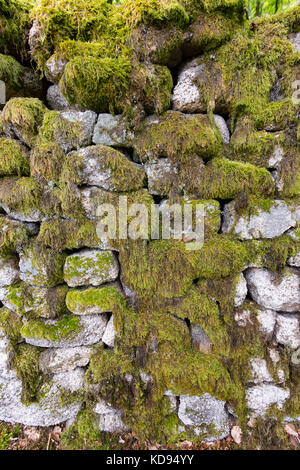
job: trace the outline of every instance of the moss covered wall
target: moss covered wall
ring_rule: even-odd
[[[72,424],[65,436],[65,446],[80,446],[80,439],[88,439],[91,447],[99,432],[132,429],[140,438],[174,443],[180,439],[211,440],[228,436],[233,425],[239,424],[245,433],[254,432],[247,424],[253,416],[258,427],[285,421],[300,420],[300,368],[297,354],[300,347],[300,188],[299,105],[295,98],[295,83],[300,80],[300,6],[271,17],[247,21],[243,0],[130,0],[112,5],[105,0],[0,1],[0,79],[6,83],[7,102],[0,114],[0,420],[45,426],[67,421]],[[100,240],[97,234],[97,207],[103,203],[117,204],[119,195],[128,196],[128,203],[143,203],[150,214],[151,203],[203,204],[206,210],[204,246],[198,250],[188,250],[189,238],[164,240]]]

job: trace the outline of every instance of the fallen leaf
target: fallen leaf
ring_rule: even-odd
[[[242,431],[240,427],[241,426],[233,426],[233,428],[231,430],[231,435],[235,443],[239,445],[242,441]]]

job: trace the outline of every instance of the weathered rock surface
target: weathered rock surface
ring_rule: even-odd
[[[247,283],[245,278],[242,273],[239,276],[238,281],[235,287],[236,291],[235,295],[234,302],[235,307],[242,305],[246,298],[247,294]]]
[[[230,133],[227,125],[225,120],[222,116],[218,115],[214,115],[214,118],[217,125],[219,129],[224,143],[229,143],[230,141]]]
[[[50,82],[54,83],[58,83],[64,72],[65,67],[67,62],[57,55],[56,56],[55,54],[50,57],[46,63],[45,72],[46,77]]]
[[[46,98],[48,107],[53,110],[62,111],[70,110],[72,107],[61,92],[60,87],[57,85],[53,85],[48,88]]]
[[[71,399],[72,393],[81,391],[84,386],[84,371],[79,368],[72,371],[54,375],[49,384],[47,383],[41,387],[40,394],[41,398],[39,403],[33,403],[27,406],[21,403],[22,385],[20,380],[16,377],[8,379],[7,377],[0,376],[0,420],[12,423],[18,423],[30,426],[49,426],[57,424],[67,420],[75,418],[81,407],[81,402],[79,398],[75,396]],[[66,404],[61,403],[61,394],[67,394],[67,399]]]
[[[192,341],[192,345],[195,350],[200,352],[206,354],[210,353],[212,350],[212,346],[213,346],[208,336],[205,332],[200,326],[195,324],[191,324],[190,329],[191,337]]]
[[[30,345],[48,348],[71,348],[81,346],[89,346],[100,342],[104,334],[108,319],[105,313],[101,315],[86,316],[78,317],[78,323],[73,331],[68,332],[68,334],[64,335],[64,331],[61,332],[57,331],[57,339],[52,339],[52,337],[41,335],[39,330],[37,328],[37,324],[35,321],[26,323],[21,331],[22,336],[25,337],[25,341]],[[45,320],[44,325],[46,326],[59,328],[58,320]]]
[[[275,200],[267,211],[258,207],[253,214],[253,210],[249,215],[239,215],[235,208],[235,202],[233,201],[225,205],[224,212],[224,219],[222,227],[222,231],[225,233],[234,233],[238,238],[244,239],[273,238],[282,234],[292,227],[295,226],[299,217],[294,207],[290,207],[289,204],[284,201]]]
[[[271,310],[289,312],[297,312],[300,308],[300,277],[298,272],[290,268],[278,273],[270,271],[266,269],[254,268],[250,268],[246,271],[245,275],[250,293],[253,299],[261,306]]]
[[[293,256],[289,258],[288,259],[287,263],[291,266],[296,267],[300,267],[300,251]]]
[[[78,128],[76,133],[74,127],[74,132],[77,134],[75,139],[73,135],[71,140],[68,139],[68,133],[63,134],[56,139],[66,153],[72,151],[70,150],[78,149],[82,147],[90,145],[92,142],[92,137],[97,117],[97,114],[92,111],[87,111],[83,112],[77,111],[66,111],[61,113],[62,118],[68,122],[75,125]]]
[[[93,143],[98,145],[99,144],[108,146],[123,147],[127,148],[132,146],[132,142],[134,135],[128,127],[128,124],[121,115],[114,116],[110,114],[99,114],[97,122],[94,129],[93,138]]]
[[[283,345],[292,349],[296,349],[300,347],[300,317],[299,313],[294,315],[290,314],[278,314],[277,317],[276,334],[276,338],[277,342]]]
[[[247,405],[252,411],[254,416],[264,416],[267,411],[271,405],[276,405],[278,409],[282,409],[285,402],[290,396],[290,391],[288,390],[272,384],[262,384],[250,388],[246,391]]]
[[[299,32],[297,33],[293,33],[289,35],[289,39],[292,43],[293,44],[293,48],[294,52],[299,52],[300,50],[300,34]]]
[[[206,68],[205,64],[199,64],[199,60],[196,59],[183,66],[179,73],[178,81],[173,91],[172,101],[173,103],[173,108],[177,111],[192,113],[201,112],[205,112],[206,110],[204,99],[200,94],[197,84],[197,79],[199,75],[203,74]]]
[[[94,408],[94,412],[100,416],[100,420],[99,427],[100,430],[106,432],[117,432],[123,431],[127,429],[122,420],[123,413],[122,410],[117,410],[107,403],[102,400],[97,403],[96,407]]]
[[[98,286],[104,283],[114,281],[118,277],[119,269],[117,261],[113,252],[109,251],[94,250],[88,249],[83,249],[74,254],[67,257],[64,269],[64,279],[70,287],[82,286],[87,285]]]
[[[252,358],[250,362],[252,374],[251,382],[255,383],[256,384],[260,384],[266,382],[273,382],[273,378],[268,370],[266,360],[262,359],[258,357],[254,357],[256,358]]]
[[[52,348],[44,350],[40,355],[39,360],[39,366],[43,373],[60,373],[65,372],[76,369],[78,367],[85,367],[89,363],[89,359],[91,354],[91,347],[75,347],[73,348],[64,348],[52,349]]]
[[[7,260],[3,259],[0,255],[0,287],[7,286],[8,286],[16,282],[19,278],[19,274],[18,263],[16,258],[12,258]]]
[[[147,175],[148,181],[148,186],[150,194],[163,196],[168,194],[171,188],[176,185],[176,181],[178,180],[178,171],[176,167],[171,163],[169,159],[165,158],[161,158],[154,162],[149,162],[144,165],[145,171]]]
[[[205,440],[212,441],[217,439],[221,439],[229,435],[230,429],[229,417],[225,409],[225,403],[213,397],[210,394],[206,393],[201,396],[195,396],[181,395],[178,413],[179,418],[185,426],[189,427],[195,435],[200,435],[204,432],[207,436]],[[213,427],[213,432],[209,429]]]
[[[113,314],[107,324],[106,329],[103,336],[102,341],[105,344],[109,347],[113,348],[114,346],[115,340],[117,333],[114,327],[114,321]]]

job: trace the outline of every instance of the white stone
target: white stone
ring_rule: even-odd
[[[106,432],[114,432],[123,431],[127,429],[122,419],[123,415],[123,410],[117,410],[110,405],[105,402],[106,401],[101,400],[101,401],[97,403],[94,409],[95,413],[100,415],[100,419],[99,430]]]
[[[82,286],[87,285],[98,286],[104,283],[114,281],[117,279],[119,272],[119,267],[117,261],[113,252],[93,249],[83,249],[71,255],[66,258],[64,269],[64,278],[67,284],[71,287]]]
[[[267,309],[286,312],[296,312],[300,310],[300,277],[298,272],[290,268],[287,268],[283,271],[279,273],[270,271],[262,268],[250,268],[246,271],[245,275],[250,293],[252,297],[258,304]]]
[[[280,164],[283,159],[284,154],[284,150],[282,146],[277,144],[275,147],[273,152],[268,162],[268,168],[277,168]]]
[[[85,316],[78,317],[80,329],[77,330],[72,334],[67,337],[57,341],[53,341],[45,339],[34,338],[29,336],[25,338],[26,343],[34,345],[34,346],[50,348],[70,348],[80,346],[86,346],[95,344],[101,342],[108,320],[106,313],[101,315]],[[55,325],[57,321],[55,320],[45,320],[45,325]]]
[[[263,359],[258,357],[255,357],[250,360],[250,362],[252,374],[251,382],[258,384],[265,382],[273,382],[273,378],[268,370],[266,360]]]
[[[272,384],[262,384],[249,388],[246,392],[247,405],[252,411],[254,416],[264,416],[268,409],[272,405],[276,405],[278,409],[282,409],[285,402],[290,396],[290,391],[288,390]]]
[[[219,400],[207,393],[203,394],[205,395],[199,396],[181,395],[178,413],[179,418],[185,426],[189,426],[192,428],[194,435],[200,435],[204,432],[208,432],[206,440],[211,441],[224,438],[230,434],[230,424],[228,415],[225,409],[225,402]],[[209,428],[211,425],[215,429],[211,433]]]
[[[113,314],[107,324],[106,329],[103,336],[102,341],[105,344],[110,347],[114,347],[114,344],[117,333],[114,327],[114,323]]]
[[[247,283],[245,278],[242,273],[239,276],[238,282],[237,283],[235,287],[236,291],[235,295],[234,302],[235,307],[241,306],[245,300],[247,295]]]
[[[11,423],[18,423],[30,426],[50,426],[58,424],[70,419],[74,419],[78,413],[81,407],[81,403],[79,399],[74,397],[74,400],[67,404],[61,404],[60,400],[62,392],[68,394],[82,390],[84,386],[84,370],[78,368],[72,371],[54,375],[49,383],[45,383],[41,388],[40,394],[41,398],[39,403],[35,403],[25,406],[21,401],[22,387],[22,383],[17,377],[11,378],[0,377],[0,420]]]
[[[2,257],[0,255],[0,287],[7,286],[14,284],[19,278],[19,274],[18,263],[16,258],[11,258],[6,260]]]
[[[199,89],[196,83],[197,77],[205,71],[207,65],[198,63],[198,59],[189,62],[183,66],[179,73],[177,84],[174,88],[172,97],[173,109],[178,111],[191,113],[200,112],[205,112],[206,109],[203,97],[200,96]]]
[[[276,338],[277,342],[281,344],[294,350],[300,347],[300,330],[299,315],[285,314],[277,314],[276,334]]]
[[[224,143],[229,143],[230,141],[230,135],[228,127],[225,120],[222,116],[218,115],[214,115],[215,121],[220,131]]]
[[[17,221],[24,222],[38,222],[43,221],[45,217],[44,216],[39,210],[32,210],[25,213],[20,211],[18,212],[11,210],[8,206],[4,204],[0,204],[0,205],[6,213],[8,216]]]
[[[257,319],[259,323],[260,324],[259,329],[262,333],[268,336],[272,336],[275,327],[277,315],[275,311],[268,309],[258,309],[257,312]]]
[[[62,348],[54,349],[50,348],[43,351],[42,352],[39,357],[39,367],[43,373],[59,373],[64,372],[75,369],[78,367],[85,367],[89,362],[90,356],[92,351],[91,347],[76,347],[72,348]]]
[[[97,122],[94,129],[93,138],[93,143],[98,144],[110,146],[123,147],[131,147],[134,135],[128,128],[128,124],[121,115],[113,116],[110,114],[99,114]]]
[[[224,210],[224,219],[222,227],[222,232],[227,233],[233,233],[241,239],[273,238],[279,236],[296,225],[298,217],[293,207],[290,207],[285,201],[275,200],[269,210],[262,210],[261,208],[257,208],[257,213],[252,213],[246,216],[238,214],[235,209],[235,202],[233,201],[225,205]]]
[[[293,33],[289,35],[289,39],[292,43],[293,47],[293,51],[295,52],[299,52],[300,50],[300,32],[296,33]]]

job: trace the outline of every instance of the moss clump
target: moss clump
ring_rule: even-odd
[[[11,176],[15,175],[20,176],[29,176],[30,171],[29,166],[29,159],[28,154],[24,146],[21,145],[16,141],[4,138],[0,138],[0,176]]]
[[[92,252],[89,256],[89,252],[74,254],[67,257],[64,269],[64,279],[70,286],[82,278],[84,283],[89,283],[89,277],[93,278],[95,277],[99,283],[103,282],[112,275],[110,273],[115,264],[115,257],[111,251],[98,251],[96,252]]]
[[[15,347],[13,365],[16,370],[17,376],[22,382],[22,395],[21,399],[24,404],[28,405],[33,402],[37,401],[38,392],[43,382],[43,377],[41,372],[39,369],[39,356],[42,349],[26,344],[20,344]]]
[[[66,257],[66,253],[58,253],[48,248],[43,247],[34,241],[28,246],[24,250],[22,254],[22,268],[21,266],[23,280],[25,280],[32,285],[42,287],[54,287],[63,283],[63,269]]]
[[[121,58],[119,59],[107,58],[99,59],[91,57],[76,57],[67,64],[64,74],[60,82],[60,86],[64,95],[71,104],[77,104],[86,109],[91,109],[97,112],[119,112],[123,110],[120,107],[119,103],[128,89],[129,83],[129,77],[131,69],[130,62]]]
[[[174,111],[168,111],[158,122],[150,123],[148,126],[146,121],[144,127],[141,131],[134,144],[135,149],[142,161],[145,161],[152,158],[167,157],[174,162],[187,162],[190,156],[197,155],[207,159],[219,154],[221,150],[221,140],[212,127],[207,116],[199,115],[190,117]]]
[[[0,251],[1,255],[9,255],[15,252],[23,246],[25,245],[28,239],[29,233],[25,225],[19,222],[12,220],[7,217],[0,216]]]
[[[27,144],[29,147],[33,147],[36,141],[39,127],[42,123],[46,108],[40,100],[36,98],[12,98],[4,107],[2,114],[4,125],[12,128],[17,137]]]
[[[242,191],[247,193],[254,194],[258,193],[268,195],[272,194],[274,190],[274,182],[272,176],[266,169],[260,168],[250,164],[230,161],[224,158],[222,159],[214,159],[208,163],[201,175],[201,187],[194,188],[194,192],[202,198],[207,199],[211,198],[218,199],[233,199]]]
[[[32,150],[30,157],[30,170],[31,176],[38,176],[47,182],[58,183],[60,175],[65,159],[65,155],[58,143],[54,141],[50,143],[46,142],[40,143]]]
[[[290,197],[299,196],[300,192],[300,155],[299,148],[289,145],[286,150],[283,161],[281,163],[278,173],[277,189],[281,197]]]
[[[90,288],[83,290],[73,289],[68,292],[66,299],[66,304],[68,309],[72,312],[78,314],[84,314],[87,307],[97,307],[101,313],[108,312],[112,312],[119,306],[122,297],[118,291],[115,287],[105,287],[101,288]]]
[[[25,338],[39,340],[39,339],[54,342],[58,342],[72,337],[80,331],[81,327],[79,318],[75,316],[69,315],[65,315],[59,320],[55,321],[55,323],[46,323],[41,320],[30,320],[23,325],[21,329],[21,335]]]
[[[0,183],[0,203],[8,207],[10,211],[24,213],[22,214],[29,215],[33,211],[41,209],[41,205],[42,191],[35,179],[27,177],[17,178],[10,177],[12,178],[3,178]]]
[[[0,328],[4,333],[10,340],[13,346],[20,340],[20,330],[22,326],[22,320],[17,314],[6,308],[0,308]]]
[[[24,83],[23,80],[24,70],[17,60],[10,56],[0,54],[0,80],[4,81],[7,87],[14,90],[18,90],[22,88]]]

